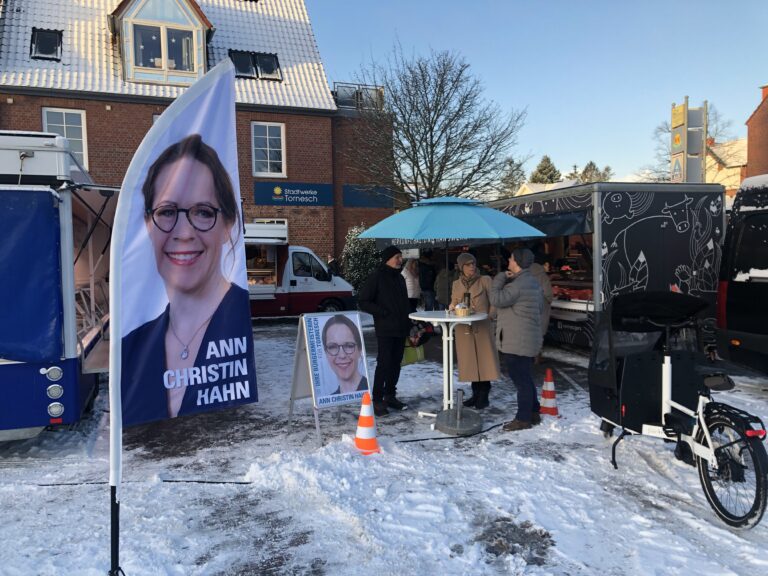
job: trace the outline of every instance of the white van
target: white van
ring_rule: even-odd
[[[288,223],[286,219],[256,219],[250,223],[246,223],[244,236],[251,311],[251,317],[290,316],[321,311],[355,310],[356,306],[352,285],[341,278],[330,273],[325,263],[308,247],[288,245]]]

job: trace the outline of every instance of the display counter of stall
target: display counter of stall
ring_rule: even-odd
[[[570,267],[565,266],[559,270],[549,275],[554,297],[551,306],[551,320],[563,320],[569,322],[587,322],[589,312],[594,312],[593,297],[593,284],[591,272],[571,270]]]

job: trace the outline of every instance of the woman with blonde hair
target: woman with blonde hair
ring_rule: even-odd
[[[466,406],[483,409],[489,405],[488,399],[492,381],[500,378],[498,356],[491,332],[491,320],[495,315],[495,310],[490,304],[490,292],[492,279],[479,273],[475,257],[469,253],[461,253],[457,259],[458,279],[453,281],[450,307],[451,311],[460,303],[469,300],[471,309],[475,312],[487,313],[489,317],[484,320],[467,325],[458,325],[455,332],[455,339],[460,381],[471,381],[473,395],[463,403]]]

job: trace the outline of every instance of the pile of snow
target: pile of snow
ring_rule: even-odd
[[[310,401],[299,401],[292,425],[287,420],[296,329],[294,325],[258,326],[255,333],[260,403],[243,408],[129,429],[124,436],[124,482],[121,488],[121,565],[127,575],[294,574],[358,575],[363,574],[768,574],[768,520],[749,532],[734,532],[717,519],[704,498],[695,469],[674,459],[671,445],[638,436],[624,441],[618,449],[618,471],[609,464],[611,443],[598,431],[598,419],[589,411],[584,357],[548,349],[535,374],[541,384],[544,367],[553,367],[560,418],[545,417],[543,424],[524,432],[505,433],[499,425],[515,416],[514,386],[507,380],[493,384],[490,409],[484,411],[485,431],[475,437],[451,438],[430,429],[430,420],[417,417],[418,410],[433,411],[441,404],[442,366],[429,361],[404,367],[398,390],[410,410],[376,419],[381,454],[361,457],[353,446],[359,408],[349,407],[319,413],[324,445],[318,446]],[[108,407],[105,390],[97,401],[97,411],[75,431],[46,432],[37,439],[0,446],[0,542],[0,573],[5,575],[54,574],[104,575],[109,567]],[[764,378],[738,378],[738,389],[719,397],[764,418],[768,415],[768,384]],[[369,357],[371,376],[376,363]]]

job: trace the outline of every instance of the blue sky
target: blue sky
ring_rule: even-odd
[[[760,102],[760,86],[768,83],[764,34],[768,23],[768,0],[612,0],[471,0],[305,0],[329,81],[355,81],[355,74],[366,61],[385,59],[398,40],[406,53],[428,54],[430,50],[449,50],[462,54],[485,87],[485,96],[505,108],[527,108],[528,117],[516,150],[519,155],[533,155],[524,168],[530,173],[543,155],[548,153],[562,173],[593,159],[599,166],[610,165],[620,180],[653,162],[653,129],[669,116],[671,104],[689,98],[689,106],[696,107],[706,100],[714,104],[724,117],[733,121],[733,136],[746,137],[745,121]]]

